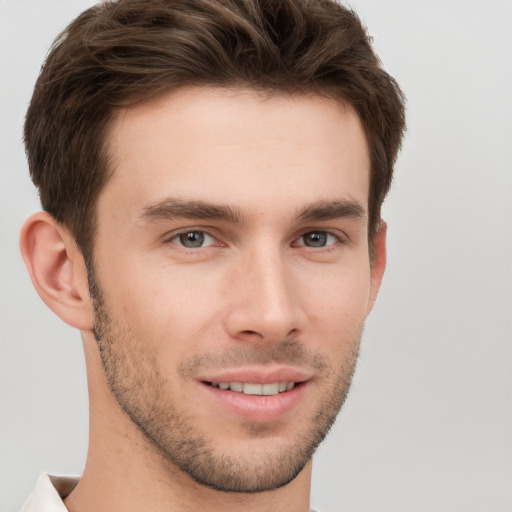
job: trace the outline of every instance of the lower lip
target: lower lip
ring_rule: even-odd
[[[225,409],[248,421],[261,422],[269,422],[277,420],[292,412],[296,408],[303,398],[304,392],[308,384],[307,382],[302,382],[290,390],[279,394],[266,396],[262,395],[249,395],[229,390],[223,390],[201,382],[201,386],[208,395]]]

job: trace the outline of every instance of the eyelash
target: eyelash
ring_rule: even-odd
[[[164,240],[165,243],[173,243],[182,249],[191,252],[195,252],[199,249],[204,249],[214,245],[223,246],[223,244],[217,240],[217,238],[206,230],[202,229],[187,229],[173,234]],[[307,249],[317,249],[326,252],[334,250],[339,244],[344,243],[343,238],[339,235],[328,230],[316,229],[303,232],[292,244],[293,247],[304,247]],[[181,243],[176,243],[175,241],[180,239],[183,235],[200,234],[203,238],[208,237],[212,239],[213,243],[210,243],[206,246],[201,245],[196,247],[188,247]],[[307,246],[303,239],[308,235],[323,235],[327,238],[330,237],[334,238],[334,242],[320,246]],[[298,241],[302,241],[304,243],[298,243]]]
[[[206,248],[202,246],[196,247],[186,247],[185,245],[176,243],[175,241],[180,239],[180,237],[192,234],[199,234],[205,237],[210,237],[213,241],[217,241],[216,237],[211,234],[206,230],[202,229],[188,229],[173,234],[164,240],[165,243],[173,243],[178,246],[185,250],[194,251],[198,249]],[[214,243],[206,245],[208,247]]]
[[[292,245],[296,246],[305,247],[311,249],[321,249],[325,251],[331,250],[340,243],[343,241],[340,236],[328,230],[323,230],[319,229],[317,230],[309,230],[303,233],[297,240],[302,240],[304,243],[298,243],[296,242]],[[325,237],[326,242],[329,236],[335,240],[333,242],[325,245],[317,246],[306,245],[304,238],[308,235],[320,235]]]

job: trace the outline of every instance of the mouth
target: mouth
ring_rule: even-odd
[[[221,390],[229,390],[238,393],[248,395],[271,396],[276,395],[290,391],[297,385],[301,384],[300,382],[288,381],[282,381],[262,384],[247,382],[210,382],[206,381],[205,384]]]
[[[217,409],[218,406],[223,413],[218,418],[225,418],[224,413],[232,414],[246,421],[262,423],[269,422],[289,417],[302,404],[306,403],[303,398],[310,383],[309,380],[302,381],[296,380],[277,380],[269,379],[262,383],[251,381],[252,379],[245,381],[239,380],[200,380],[201,387]]]
[[[304,407],[307,402],[304,398],[312,386],[313,376],[312,372],[294,368],[281,366],[272,368],[248,368],[226,369],[219,371],[215,374],[203,375],[197,380],[210,405],[216,409],[218,418],[226,418],[225,414],[253,422],[268,422],[291,417],[299,407]]]

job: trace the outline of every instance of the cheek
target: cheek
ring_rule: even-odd
[[[219,283],[223,281],[213,273],[191,266],[187,269],[174,267],[160,268],[150,273],[143,269],[131,264],[129,273],[118,272],[117,279],[112,275],[109,288],[112,306],[116,313],[129,328],[154,346],[158,350],[167,350],[171,347],[176,350],[190,351],[206,329],[212,330],[214,326],[214,319],[218,313],[219,303]]]
[[[306,311],[327,317],[332,316],[333,321],[348,320],[353,319],[357,320],[364,317],[370,297],[371,283],[369,267],[361,265],[357,267],[341,266],[333,267],[327,267],[315,273],[311,273],[310,277],[297,280],[300,285],[300,294],[307,303]]]
[[[343,269],[338,272],[331,272],[321,278],[318,274],[314,282],[303,282],[300,294],[303,299],[302,308],[306,313],[307,321],[306,331],[309,339],[315,340],[318,350],[344,354],[348,351],[352,351],[354,346],[358,344],[364,323],[367,316],[370,297],[370,270],[350,271]]]

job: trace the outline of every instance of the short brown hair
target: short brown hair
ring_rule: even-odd
[[[380,222],[380,209],[391,183],[393,168],[405,126],[404,98],[396,82],[382,68],[372,49],[368,35],[355,13],[331,0],[119,0],[104,2],[87,10],[75,19],[57,39],[50,50],[37,82],[26,118],[24,135],[31,176],[39,191],[43,208],[71,231],[87,263],[91,263],[95,225],[95,205],[99,193],[109,177],[108,136],[110,123],[117,108],[147,100],[167,91],[186,85],[240,86],[276,92],[326,95],[349,103],[359,115],[367,134],[371,156],[371,171],[369,197],[369,236],[371,240]]]

